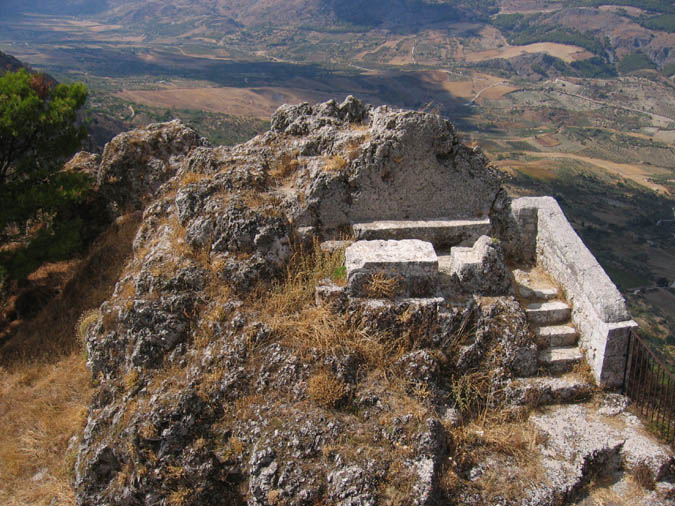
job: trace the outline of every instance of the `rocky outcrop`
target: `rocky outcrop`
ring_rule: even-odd
[[[207,145],[207,141],[199,136],[195,131],[185,126],[178,120],[163,124],[152,124],[143,129],[137,129],[119,135],[106,145],[97,175],[97,184],[109,202],[113,213],[118,214],[131,210],[141,209],[153,201],[158,188],[175,174],[181,159],[195,147]]]
[[[344,102],[284,107],[275,114],[271,131],[235,148],[209,148],[191,131],[175,121],[117,137],[107,148],[98,170],[99,183],[114,204],[113,210],[146,205],[131,259],[111,298],[101,306],[99,319],[86,333],[86,352],[96,386],[74,473],[78,504],[299,505],[436,504],[487,496],[476,491],[480,451],[474,456],[468,451],[488,436],[471,436],[471,426],[496,409],[509,421],[527,417],[521,402],[511,402],[506,388],[514,378],[537,372],[537,351],[522,308],[512,296],[481,297],[469,293],[459,299],[387,297],[377,299],[344,296],[344,268],[338,252],[317,247],[320,239],[334,239],[354,220],[444,213],[498,215],[505,208],[497,176],[480,154],[458,144],[451,124],[433,115],[369,107],[351,97]],[[425,195],[441,183],[458,196],[455,209],[438,197],[413,207],[405,200]],[[410,167],[418,163],[433,184],[427,187],[410,178]],[[518,467],[510,450],[495,457],[504,466]],[[484,450],[499,446],[486,441]],[[546,489],[545,478],[536,483]]]
[[[316,105],[284,106],[277,111],[272,122],[272,132],[286,136],[300,155],[314,157],[319,154],[323,157],[310,165],[309,178],[303,181],[302,204],[295,212],[295,223],[300,227],[313,227],[325,232],[339,231],[352,224],[377,220],[415,220],[437,218],[454,219],[488,217],[500,187],[500,177],[478,150],[473,150],[458,142],[453,125],[439,116],[406,111],[392,110],[386,107],[370,109],[354,99],[348,99],[341,106],[331,103]]]

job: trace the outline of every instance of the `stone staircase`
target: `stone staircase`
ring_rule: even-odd
[[[577,344],[578,333],[570,321],[571,315],[571,308],[563,299],[557,287],[544,273],[534,268],[528,271],[522,270],[515,270],[514,275],[517,294],[525,307],[525,311],[536,338],[536,342],[539,350],[539,363],[541,368],[553,374],[558,374],[571,371],[584,358]]]
[[[515,378],[510,382],[507,395],[514,403],[544,405],[578,402],[590,397],[595,387],[593,381],[574,369],[584,358],[577,344],[579,335],[571,322],[571,308],[554,282],[539,267],[527,270],[517,269],[513,271],[515,292],[524,309],[535,336],[538,350],[539,374],[534,377]],[[404,279],[431,278],[431,273],[424,269],[424,277],[417,271],[432,260],[438,277],[440,291],[406,290],[404,295],[416,297],[419,304],[441,304],[455,293],[444,289],[454,271],[453,266],[459,258],[469,265],[477,237],[488,230],[489,220],[431,220],[427,221],[380,221],[353,225],[356,240],[381,241],[400,241],[396,246],[385,243],[371,246],[376,250],[371,252],[352,251],[353,261],[346,259],[347,272],[379,270],[391,271]],[[431,242],[434,248],[420,258],[408,253],[404,243],[414,243],[420,240]],[[330,293],[317,293],[317,300],[330,297]],[[331,249],[332,244],[324,243],[321,248]],[[387,254],[389,246],[393,248],[391,254]],[[505,281],[510,285],[510,280],[506,276]],[[467,350],[472,343],[465,343]]]
[[[571,309],[554,283],[545,273],[535,267],[529,270],[513,270],[516,293],[524,308],[535,337],[539,353],[538,357],[541,376],[516,379],[511,386],[512,396],[522,403],[549,404],[570,403],[589,397],[594,389],[593,384],[581,376],[570,372],[584,359],[578,345],[578,333],[570,321]]]

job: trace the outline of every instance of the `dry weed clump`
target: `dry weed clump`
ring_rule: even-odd
[[[87,333],[90,327],[99,319],[100,313],[98,309],[91,309],[82,313],[78,320],[75,328],[77,336],[82,343],[84,343]]]
[[[204,174],[190,171],[183,174],[181,178],[181,186],[185,186],[198,183],[205,179],[207,179],[210,177],[206,174]]]
[[[410,349],[413,343],[404,336],[396,337],[385,331],[370,332],[366,319],[357,314],[346,317],[324,306],[317,306],[314,301],[315,287],[320,280],[341,275],[344,264],[344,250],[323,251],[316,242],[312,248],[300,248],[291,259],[284,279],[270,288],[262,287],[252,295],[249,302],[285,345],[295,349],[306,356],[318,352],[324,356],[349,353],[354,354],[362,361],[376,369],[393,362]]]
[[[390,298],[399,293],[400,287],[400,280],[383,272],[379,272],[372,274],[368,282],[365,287],[365,290],[368,297],[373,298]]]
[[[585,359],[578,362],[574,367],[571,372],[571,374],[575,375],[583,381],[592,385],[596,385],[595,377],[594,377],[588,361]]]
[[[334,172],[342,170],[348,165],[348,161],[344,157],[340,155],[334,155],[330,157],[324,157],[324,163],[323,170],[327,172]]]
[[[451,393],[456,406],[462,415],[482,416],[488,410],[491,400],[491,384],[490,377],[488,372],[479,370],[474,372],[462,375],[455,379],[451,384]]]
[[[634,482],[641,486],[644,490],[650,490],[650,491],[655,489],[655,480],[652,472],[647,463],[641,462],[631,470],[631,476]]]
[[[269,316],[281,316],[293,314],[308,306],[313,304],[316,285],[322,279],[330,278],[344,266],[344,250],[322,251],[317,241],[310,247],[297,247],[286,268],[284,279],[268,289],[264,287],[266,300],[260,310]],[[261,303],[259,293],[253,295],[254,306],[259,307]]]
[[[191,494],[190,490],[186,488],[181,488],[169,494],[168,500],[168,504],[172,506],[180,506],[184,505],[187,501]]]
[[[369,141],[371,137],[370,134],[365,134],[365,135],[357,137],[349,141],[347,145],[345,150],[347,158],[350,162],[355,160],[361,152],[361,147],[364,143]]]
[[[272,164],[270,168],[269,175],[275,179],[284,179],[296,172],[301,167],[301,163],[298,159],[299,151],[297,148],[292,151],[282,153]]]
[[[310,398],[317,404],[325,408],[335,408],[346,395],[346,387],[344,383],[332,374],[328,372],[322,371],[310,377],[308,381],[307,391]]]
[[[471,466],[489,457],[492,461],[500,461],[501,465],[487,467],[479,478],[468,485],[480,489],[485,497],[499,497],[514,501],[521,499],[523,490],[532,484],[544,479],[539,461],[537,446],[544,443],[544,439],[537,429],[529,423],[521,421],[513,422],[505,422],[498,411],[457,429],[451,430],[452,438],[455,449],[454,461],[459,464]],[[462,486],[462,480],[454,469],[448,468],[441,480],[446,490],[452,490]]]

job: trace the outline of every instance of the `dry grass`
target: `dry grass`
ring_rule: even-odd
[[[490,395],[490,378],[488,372],[479,370],[475,372],[462,375],[455,379],[451,384],[451,391],[453,399],[458,410],[464,415],[469,415],[483,417],[488,410],[489,404],[491,400]]]
[[[92,386],[76,328],[78,320],[85,311],[100,304],[111,295],[114,284],[131,253],[131,244],[140,220],[140,213],[126,217],[110,227],[91,248],[88,256],[77,265],[77,269],[61,294],[49,303],[33,320],[23,322],[14,337],[0,351],[0,424],[3,429],[0,436],[0,505],[22,505],[75,504],[71,483],[77,448],[76,440],[70,440],[82,430],[92,392]]]
[[[398,278],[389,275],[383,272],[378,272],[373,274],[372,274],[365,288],[367,296],[371,298],[391,298],[399,292],[400,282]]]
[[[509,422],[503,423],[498,414],[480,419],[458,429],[454,433],[457,441],[461,441],[468,446],[486,448],[506,456],[514,457],[519,463],[524,464],[530,460],[538,445],[544,442],[540,433],[535,427],[526,422]]]
[[[481,490],[484,497],[499,497],[514,501],[521,499],[523,490],[544,478],[539,463],[537,446],[545,442],[541,435],[534,426],[524,421],[504,422],[498,412],[452,431],[452,438],[456,449],[454,459],[458,462],[482,462],[489,456],[502,464],[487,467],[481,477],[471,484]],[[461,479],[451,467],[446,472],[442,481],[448,491],[461,485]]]
[[[636,480],[634,475],[629,476],[629,479],[624,482],[623,486],[615,487],[617,478],[613,473],[601,473],[593,477],[577,494],[576,499],[584,504],[591,506],[631,506],[639,503],[640,499],[644,498],[645,490]]]
[[[631,470],[631,477],[635,483],[636,483],[646,490],[650,490],[650,491],[655,489],[655,480],[652,471],[646,463],[640,463]]]
[[[330,157],[324,157],[324,163],[323,170],[327,172],[334,172],[343,170],[348,164],[348,162],[343,156],[339,155],[334,155]]]
[[[284,179],[296,172],[301,166],[299,159],[298,161],[299,150],[295,149],[290,152],[284,152],[273,162],[269,172],[270,176],[275,179]]]
[[[403,338],[395,339],[384,333],[376,334],[366,331],[366,326],[357,315],[349,319],[340,314],[336,314],[327,307],[317,307],[314,302],[315,288],[320,280],[333,277],[339,273],[344,264],[344,250],[322,251],[317,242],[312,248],[296,252],[290,262],[284,280],[270,289],[264,287],[250,299],[250,303],[281,339],[284,344],[308,356],[317,351],[324,356],[339,355],[347,353],[354,354],[360,359],[376,368],[389,364],[408,350],[410,344]]]
[[[91,309],[82,313],[78,320],[75,328],[76,334],[80,341],[84,343],[87,333],[90,327],[99,319],[100,313],[98,309]]]
[[[3,429],[0,434],[0,503],[4,505],[44,505],[53,504],[66,505],[75,503],[72,489],[70,484],[74,467],[77,445],[69,448],[70,439],[82,430],[92,390],[90,384],[90,372],[85,368],[83,355],[78,351],[49,364],[27,364],[10,372],[0,369],[0,421]]]
[[[588,362],[585,358],[577,363],[572,370],[571,374],[576,376],[580,379],[592,385],[596,385],[596,381]]]
[[[185,186],[191,184],[195,184],[200,182],[205,179],[207,179],[210,177],[208,175],[194,172],[186,172],[181,178],[181,186]]]
[[[172,506],[181,506],[185,504],[191,494],[190,490],[186,488],[182,488],[173,492],[172,492],[168,498],[168,504]]]
[[[332,374],[326,371],[322,371],[311,376],[308,381],[307,391],[310,398],[317,404],[325,408],[335,408],[346,395],[346,387],[344,383]]]
[[[140,214],[134,214],[126,217],[110,227],[92,246],[87,257],[77,266],[77,270],[60,295],[54,299],[33,319],[22,323],[14,337],[0,349],[0,365],[12,371],[14,367],[23,368],[33,362],[56,360],[80,350],[81,344],[74,331],[76,323],[82,314],[93,307],[97,307],[111,295],[115,283],[119,278],[123,268],[131,253],[131,245],[141,218]]]

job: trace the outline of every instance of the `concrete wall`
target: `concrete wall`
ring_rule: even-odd
[[[625,300],[594,257],[570,225],[555,199],[551,197],[526,197],[512,201],[512,214],[518,226],[524,258],[534,253],[534,260],[556,280],[562,288],[568,301],[572,306],[572,319],[580,334],[579,345],[583,349],[598,384],[608,387],[619,387],[622,383],[630,329],[637,326],[626,309]],[[536,215],[536,227],[532,223]]]

